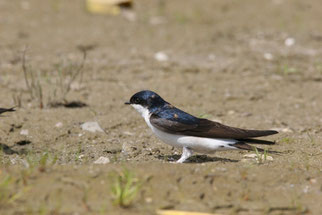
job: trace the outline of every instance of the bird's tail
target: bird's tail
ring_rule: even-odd
[[[4,113],[5,112],[11,112],[15,111],[14,107],[10,108],[6,109],[8,108],[0,108],[0,114]]]
[[[248,144],[257,144],[272,145],[276,143],[273,141],[262,140],[256,139],[238,139],[238,141],[250,143]]]
[[[238,149],[252,151],[256,151],[256,148],[258,152],[265,152],[265,151],[269,153],[279,154],[280,152],[268,150],[264,150],[264,149],[253,146],[250,145],[244,142],[240,141],[241,142],[237,142],[233,144],[230,145]],[[272,143],[259,143],[261,144],[274,144],[274,142]],[[257,143],[259,142],[251,142],[253,143]],[[262,141],[264,140],[259,140]],[[271,141],[266,141],[269,142]]]

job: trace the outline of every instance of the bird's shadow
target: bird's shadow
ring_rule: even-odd
[[[81,108],[88,107],[89,105],[81,101],[71,101],[69,102],[53,102],[49,104],[50,107],[55,108],[61,107],[70,108]]]
[[[5,144],[1,143],[0,144],[0,151],[1,151],[6,154],[9,155],[16,154],[20,155],[25,154],[27,154],[27,151],[25,149],[17,150],[11,149],[13,148]],[[18,143],[22,142],[23,141],[19,141]],[[27,145],[25,144],[20,144],[23,145]],[[29,142],[28,143],[29,145]]]
[[[185,163],[198,163],[215,162],[239,162],[239,160],[230,159],[226,158],[212,157],[210,157],[206,155],[195,155],[186,160]],[[179,155],[158,155],[157,158],[161,160],[167,161],[174,162],[180,159],[181,156]]]

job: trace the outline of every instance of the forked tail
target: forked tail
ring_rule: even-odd
[[[269,153],[279,154],[280,152],[268,150],[266,150],[253,146],[250,145],[244,142],[240,141],[241,142],[237,142],[233,144],[230,144],[230,146],[232,146],[238,149],[251,151],[255,151],[256,148],[258,152],[265,152],[265,151]],[[261,143],[264,144],[268,144],[266,143]],[[269,144],[273,144],[271,143],[269,143]],[[271,141],[266,141],[269,142]],[[261,141],[263,141],[262,139]],[[255,143],[254,141],[253,143]],[[274,141],[273,143],[274,144]]]
[[[6,109],[8,108],[0,108],[0,114],[4,113],[5,112],[11,112],[15,111],[14,107],[10,108]]]

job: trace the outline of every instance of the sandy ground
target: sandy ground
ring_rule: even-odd
[[[1,117],[0,132],[1,151],[0,156],[0,214],[154,214],[159,209],[168,209],[207,212],[222,214],[322,214],[322,152],[321,148],[322,134],[322,6],[319,1],[282,0],[262,1],[251,0],[241,1],[136,1],[133,12],[118,16],[101,16],[87,13],[83,1],[0,0],[0,90],[1,107],[17,106],[15,113],[7,113]],[[154,90],[172,104],[190,113],[237,127],[264,129],[276,129],[281,133],[266,139],[278,141],[271,149],[282,153],[269,155],[273,160],[266,160],[259,164],[254,160],[243,161],[246,151],[219,152],[213,155],[196,155],[186,164],[174,164],[169,162],[178,159],[181,151],[164,144],[155,137],[135,110],[122,104],[133,94],[142,89]],[[138,189],[134,199],[127,209],[113,203],[113,175],[125,169],[132,173]],[[26,46],[26,72],[34,74],[33,96],[26,85],[22,68],[22,53]],[[81,67],[82,57],[79,46],[89,48],[82,73],[72,83],[68,93],[64,93],[71,77]],[[96,121],[105,132],[90,132],[82,130],[81,123]],[[74,101],[85,103],[87,107],[71,108],[62,106],[52,107],[52,103],[69,103]],[[110,162],[104,165],[93,164],[101,156],[109,158]],[[158,52],[168,57],[165,61],[157,60],[154,55]],[[42,93],[42,108],[40,108],[39,87]]]

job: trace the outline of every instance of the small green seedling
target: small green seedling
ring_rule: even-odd
[[[10,176],[4,176],[6,177],[0,177],[0,209],[1,207],[1,206],[5,206],[9,205],[13,203],[22,196],[23,192],[23,190],[21,190],[18,192],[15,191],[16,183],[14,178]],[[1,176],[1,172],[0,175]]]
[[[290,67],[287,65],[286,64],[283,68],[283,74],[286,75],[294,74],[299,73],[299,70],[298,69],[294,67]]]
[[[259,153],[258,149],[255,147],[254,146],[254,150],[256,155],[256,160],[258,163],[259,164],[264,164],[262,163],[266,162],[268,154],[267,148],[266,150],[265,148],[263,154]]]
[[[285,137],[281,139],[280,142],[281,143],[289,144],[290,143],[294,141],[292,139],[288,137]]]
[[[112,183],[111,188],[111,192],[114,200],[113,201],[114,204],[119,206],[125,208],[129,207],[133,202],[135,198],[142,186],[142,182],[137,178],[136,177],[134,173],[129,170],[125,168],[120,172],[115,172],[111,174],[111,181]]]
[[[199,118],[210,118],[213,116],[211,114],[203,113],[201,114],[199,114]]]

